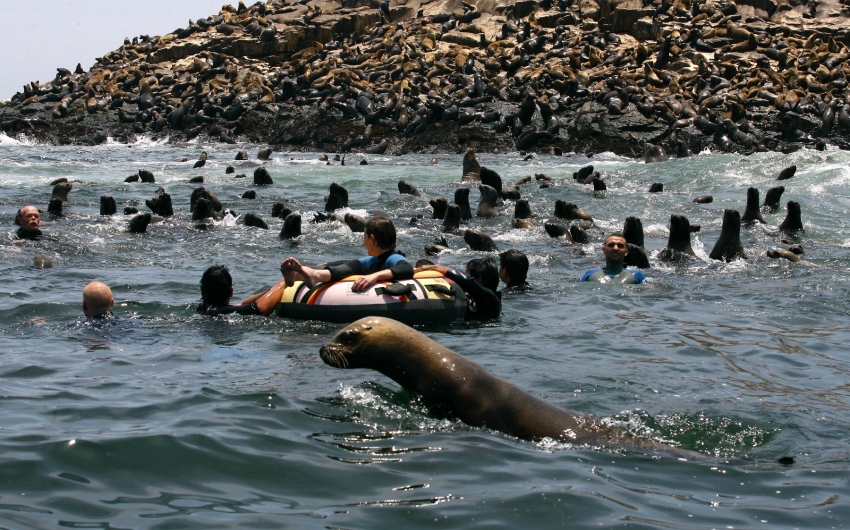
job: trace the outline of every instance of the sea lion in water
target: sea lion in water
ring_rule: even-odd
[[[730,209],[725,209],[723,217],[721,234],[714,247],[709,255],[711,259],[729,262],[736,258],[747,259],[740,240],[741,221],[742,222],[740,213],[736,210]],[[759,202],[756,196],[756,204]]]
[[[72,188],[72,184],[65,182],[58,182],[54,187],[52,191],[51,197],[51,201],[55,199],[59,199],[63,201],[68,201],[68,195]]]
[[[269,228],[265,221],[258,216],[252,212],[248,212],[250,213],[246,213],[243,219],[243,222],[245,226],[255,227],[263,229],[268,230]]]
[[[463,169],[462,180],[480,180],[480,173],[481,167],[476,158],[475,150],[468,149],[465,154],[463,160]]]
[[[442,228],[444,232],[453,232],[459,229],[461,218],[461,210],[459,206],[455,204],[447,206],[444,216]]]
[[[100,196],[100,215],[105,216],[113,215],[117,213],[117,206],[116,202],[114,198],[110,196]]]
[[[222,211],[223,207],[221,202],[217,197],[202,186],[193,190],[190,199],[190,212],[194,212],[195,208],[195,205],[200,198],[204,198],[208,200],[212,207],[216,212]]]
[[[47,268],[53,268],[53,263],[51,258],[43,254],[38,254],[34,256],[33,262],[33,266],[40,269]]]
[[[272,185],[273,181],[270,175],[267,170],[263,167],[258,167],[254,172],[253,179],[254,185]]]
[[[346,326],[328,343],[321,347],[320,356],[325,363],[336,368],[363,368],[376,370],[394,381],[406,390],[420,393],[426,405],[458,419],[470,426],[488,428],[525,440],[539,440],[547,438],[578,445],[615,447],[630,450],[665,454],[696,460],[707,460],[703,454],[679,449],[641,438],[592,416],[560,408],[492,374],[473,361],[443,346],[410,327],[388,318],[366,317]]]
[[[469,202],[469,195],[470,191],[469,188],[463,187],[455,190],[454,199],[454,203],[459,206],[460,210],[461,219],[465,220],[469,220],[472,218],[471,209]]]
[[[138,169],[138,175],[140,180],[145,183],[155,183],[155,178],[153,173],[148,170],[142,169]]]
[[[780,206],[780,202],[781,196],[785,190],[784,186],[777,186],[779,187],[770,188],[766,194],[765,199],[762,205],[763,209],[768,212],[774,212],[778,210]]]
[[[757,222],[765,224],[765,222],[761,214],[759,203],[759,193],[756,188],[750,187],[747,191],[747,199],[745,211],[741,218],[741,223],[752,224]],[[724,215],[724,224],[725,222],[725,213]]]
[[[623,236],[627,242],[628,252],[624,260],[625,266],[632,266],[640,268],[649,268],[650,266],[644,247],[645,238],[641,220],[638,218],[630,216],[624,221]]]
[[[776,180],[785,180],[789,179],[793,177],[797,169],[796,165],[792,165],[782,170],[778,176]]]
[[[479,189],[481,195],[476,215],[479,217],[494,217],[498,215],[498,213],[495,209],[495,205],[498,198],[497,191],[492,187],[484,184],[480,184]]]
[[[663,192],[663,183],[654,183],[652,184],[651,184],[648,190],[649,193],[656,193]]]
[[[400,180],[398,183],[398,189],[401,194],[407,194],[412,195],[417,197],[421,197],[421,192],[413,185],[409,183],[404,180]]]
[[[649,144],[646,151],[645,156],[645,163],[651,163],[667,161],[668,160],[668,156],[665,151],[661,146],[653,145]]]
[[[131,233],[145,233],[148,225],[152,219],[152,215],[149,213],[145,213],[134,216],[131,220],[128,227],[128,231]]]
[[[691,228],[689,221],[684,215],[672,214],[670,220],[670,231],[667,246],[659,253],[658,258],[668,260],[677,260],[684,256],[695,256],[690,240]]]
[[[705,195],[707,196],[703,196],[695,197],[692,201],[693,203],[698,204],[705,204],[712,203],[713,201],[713,196],[709,195]]]
[[[289,213],[284,220],[283,227],[279,235],[280,238],[289,239],[295,238],[301,236],[301,215],[298,213]]]
[[[326,200],[324,212],[332,212],[338,209],[348,207],[348,201],[349,199],[347,190],[342,186],[336,183],[332,183],[329,188],[329,194],[326,198]]]
[[[570,220],[577,219],[593,221],[592,216],[579,208],[575,204],[566,202],[560,199],[555,202],[555,209],[554,213],[556,217]]]
[[[485,167],[480,167],[480,180],[483,185],[487,185],[493,187],[496,191],[498,196],[502,196],[502,180],[500,175],[495,171]]]
[[[804,230],[801,219],[801,211],[799,203],[795,201],[789,201],[787,204],[787,213],[786,217],[779,226],[779,231],[795,231]]]
[[[496,244],[490,236],[479,230],[475,230],[467,229],[464,234],[464,240],[469,245],[472,250],[489,252],[490,251],[495,251],[499,250]]]
[[[364,217],[350,213],[346,213],[343,218],[344,222],[351,230],[353,232],[361,233],[365,231],[367,221]]]
[[[429,201],[429,203],[433,209],[432,219],[442,219],[445,217],[448,204],[446,199],[442,197],[435,197]]]
[[[515,203],[514,219],[528,219],[532,217],[532,214],[530,206],[527,200],[521,199]]]
[[[249,199],[252,200],[257,198],[257,194],[255,190],[248,190],[243,193],[243,194],[241,198],[245,199]]]
[[[52,215],[56,217],[64,217],[63,206],[64,203],[62,199],[58,198],[54,198],[50,200],[48,205],[47,212]]]

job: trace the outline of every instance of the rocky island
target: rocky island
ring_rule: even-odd
[[[44,84],[32,82],[0,106],[0,131],[57,144],[98,144],[110,138],[128,143],[143,134],[180,141],[201,137],[226,143],[253,142],[288,150],[376,153],[441,152],[611,152],[636,157],[686,156],[705,149],[746,154],[766,150],[792,151],[803,146],[850,148],[850,0],[414,0],[270,0],[266,3],[225,5],[218,14],[193,21],[167,35],[130,37],[87,70],[58,68],[56,78]]]

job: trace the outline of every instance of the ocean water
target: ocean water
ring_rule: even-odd
[[[275,185],[252,187],[258,145],[138,143],[56,148],[0,135],[0,225],[11,235],[16,209],[30,203],[46,208],[54,178],[66,177],[74,184],[62,219],[45,218],[50,241],[0,244],[0,522],[2,528],[772,528],[850,528],[850,372],[848,318],[850,247],[850,153],[833,149],[737,156],[707,154],[652,165],[607,154],[558,156],[479,153],[478,160],[510,183],[539,172],[554,178],[550,188],[522,185],[539,227],[511,229],[512,201],[499,206],[499,218],[470,220],[469,226],[489,232],[501,249],[518,248],[530,256],[532,292],[505,295],[500,321],[421,326],[420,332],[560,407],[600,416],[646,437],[703,453],[707,462],[689,462],[601,447],[525,441],[429,413],[418,399],[375,371],[333,369],[320,361],[318,349],[341,328],[335,324],[257,317],[202,318],[195,315],[201,273],[212,264],[228,265],[238,300],[277,281],[279,261],[293,255],[309,264],[363,255],[362,236],[337,223],[309,224],[332,181],[347,187],[353,212],[388,211],[399,229],[399,247],[412,260],[426,257],[423,247],[441,233],[426,199],[439,195],[451,200],[461,178],[461,156],[445,154],[397,156],[347,155],[345,165],[320,163],[320,153],[275,152],[266,164]],[[646,287],[578,283],[583,271],[600,264],[602,234],[621,229],[627,215],[642,219],[652,266]],[[748,186],[760,192],[783,183],[782,211],[765,215],[766,224],[741,231],[748,260],[722,264],[708,259],[726,208],[744,209]],[[255,212],[270,224],[268,231],[237,224],[203,231],[191,229],[188,178],[199,175],[225,205],[240,213]],[[559,199],[575,203],[595,217],[590,244],[581,246],[548,237],[541,227]],[[90,280],[106,281],[114,291],[119,325],[89,326],[81,316],[81,289]],[[124,206],[143,206],[161,185],[173,198],[176,215],[140,234],[128,234]],[[669,264],[655,257],[666,244],[670,214],[683,214],[702,229],[691,239],[698,258]],[[277,237],[283,222],[270,216],[277,200],[303,215],[303,236],[292,242]],[[458,267],[485,253],[471,251],[459,236],[447,235],[451,251],[431,259]],[[589,163],[601,172],[609,188],[602,196],[573,181],[571,174]],[[800,202],[805,231],[785,236],[777,232],[788,200]],[[766,258],[782,237],[803,245],[807,264]],[[101,218],[98,199],[103,195],[115,196],[120,214]],[[156,184],[122,182],[143,167],[155,173]],[[425,199],[397,193],[400,178],[419,187]],[[33,267],[35,254],[50,256],[53,268]],[[776,182],[780,170],[797,165],[793,179]],[[240,147],[251,153],[249,163],[232,160]],[[203,150],[210,155],[204,168],[191,168]],[[693,197],[711,194],[715,202],[694,205]],[[646,192],[655,181],[665,184],[663,193]],[[257,200],[241,199],[247,189],[257,189]],[[224,174],[229,164],[247,179]],[[795,458],[790,466],[775,462],[783,455]]]

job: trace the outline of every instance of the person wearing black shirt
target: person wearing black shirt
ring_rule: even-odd
[[[417,268],[417,270],[434,270],[440,272],[460,286],[466,294],[468,299],[468,308],[465,316],[465,320],[488,320],[497,319],[501,312],[501,294],[497,291],[499,279],[498,270],[495,260],[491,257],[474,259],[468,262],[465,273],[439,265],[427,265]]]
[[[196,312],[210,316],[214,316],[234,313],[242,315],[260,315],[267,316],[271,314],[280,302],[283,291],[286,287],[285,279],[281,279],[270,288],[247,298],[238,304],[231,305],[230,300],[233,295],[233,284],[231,275],[225,266],[218,265],[208,268],[204,273],[200,283],[201,287],[202,301]]]

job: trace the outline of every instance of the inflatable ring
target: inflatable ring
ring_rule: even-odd
[[[379,282],[366,291],[357,293],[351,291],[352,283],[361,276],[350,276],[336,282],[319,284],[311,288],[299,281],[284,290],[280,303],[276,309],[276,316],[307,320],[317,320],[334,323],[349,323],[368,316],[388,317],[406,324],[416,324],[448,322],[463,318],[467,310],[467,299],[465,293],[455,282],[435,271],[423,271],[415,274],[413,279],[388,282]]]

